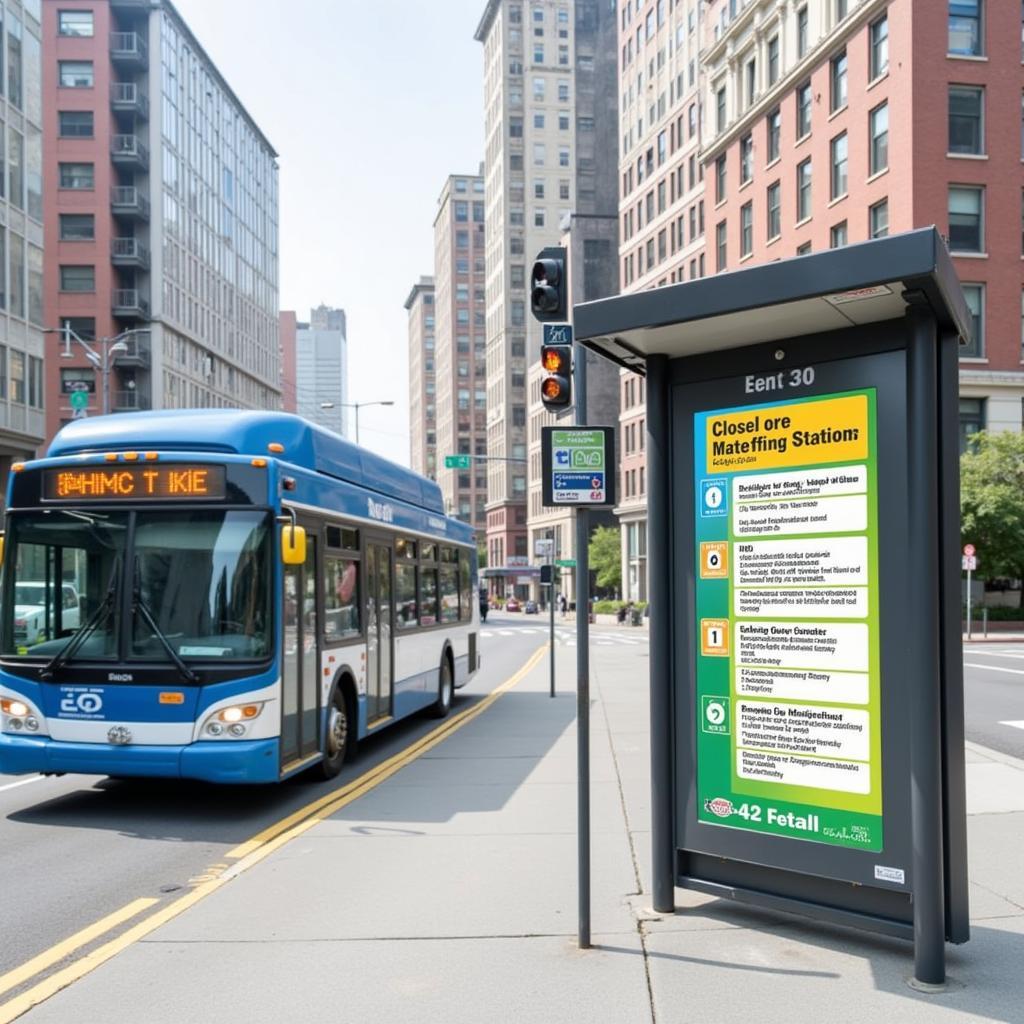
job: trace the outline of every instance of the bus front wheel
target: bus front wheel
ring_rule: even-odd
[[[340,686],[336,688],[328,714],[324,757],[319,766],[320,772],[325,779],[332,779],[340,773],[349,748],[349,735],[350,725],[348,709],[343,690]]]
[[[430,709],[431,717],[440,719],[447,716],[451,708],[453,693],[453,679],[450,659],[447,654],[443,656],[439,672],[438,693],[437,699]]]

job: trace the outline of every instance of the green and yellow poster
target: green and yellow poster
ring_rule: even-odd
[[[867,389],[813,398],[703,412],[695,415],[697,701],[696,720],[698,819],[705,823],[878,852],[883,846],[882,826],[875,391]]]

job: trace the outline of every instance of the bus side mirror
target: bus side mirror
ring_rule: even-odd
[[[2,564],[5,547],[5,539],[4,534],[0,531],[0,562]]]
[[[303,527],[290,524],[282,527],[281,542],[282,559],[285,565],[294,565],[303,564],[306,559],[306,532]]]

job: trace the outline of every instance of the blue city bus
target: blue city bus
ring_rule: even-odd
[[[186,778],[228,783],[271,783],[309,769],[334,778],[359,740],[418,710],[446,716],[456,690],[479,668],[476,543],[470,526],[445,515],[439,486],[296,416],[273,412],[190,410],[116,415],[75,421],[58,433],[45,458],[14,466],[10,475],[0,590],[0,772]]]

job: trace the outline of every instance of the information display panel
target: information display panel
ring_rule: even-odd
[[[883,849],[880,681],[876,395],[874,389],[861,390],[695,413],[693,417],[697,660],[696,676],[697,818],[704,823],[877,852]]]
[[[48,501],[94,501],[190,499],[224,499],[226,492],[226,467],[208,464],[122,465],[65,468],[44,470],[42,485],[42,499]]]

